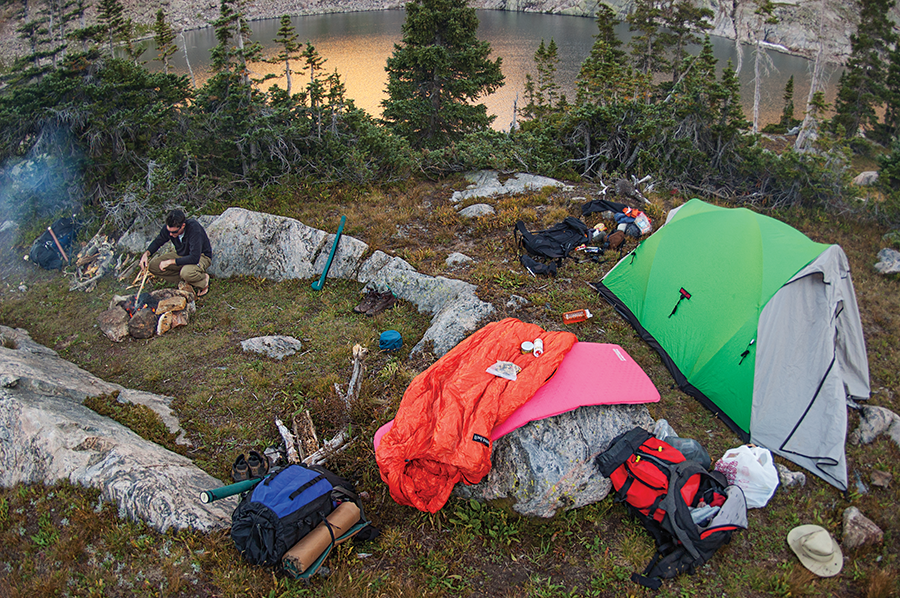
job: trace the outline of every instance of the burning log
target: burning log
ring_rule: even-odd
[[[190,315],[196,311],[195,304],[187,298],[189,294],[184,291],[173,289],[160,289],[139,295],[114,295],[107,309],[98,316],[98,325],[103,333],[114,342],[120,342],[129,335],[138,338],[149,338],[155,335],[161,335],[176,327],[185,326],[189,323]]]

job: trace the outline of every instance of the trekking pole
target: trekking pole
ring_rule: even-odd
[[[262,478],[253,478],[255,479],[246,480],[211,490],[203,491],[200,494],[200,499],[202,503],[207,504],[220,499],[239,494],[254,487]]]
[[[346,220],[346,216],[342,215],[328,259],[326,263],[322,274],[318,281],[315,282],[311,285],[313,290],[318,291],[322,289],[336,252],[342,233],[344,225]]]

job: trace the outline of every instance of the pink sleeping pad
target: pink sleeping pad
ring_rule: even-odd
[[[629,404],[659,402],[660,394],[642,368],[618,345],[583,342],[577,342],[564,358],[556,372],[530,399],[493,430],[490,439],[495,440],[532,421],[539,420],[589,405],[614,404]],[[377,449],[381,438],[393,425],[393,419],[377,430],[374,437],[374,444]]]

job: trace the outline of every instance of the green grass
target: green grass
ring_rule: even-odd
[[[642,570],[654,550],[652,539],[612,498],[546,520],[520,517],[502,502],[480,506],[454,497],[434,516],[394,503],[379,475],[371,442],[375,430],[394,415],[409,382],[437,358],[429,352],[410,358],[410,350],[427,329],[430,318],[406,302],[374,318],[353,314],[362,284],[330,279],[320,293],[310,290],[310,280],[278,282],[250,277],[216,280],[189,325],[153,339],[110,343],[95,326],[97,314],[128,284],[105,278],[93,293],[68,293],[68,278],[22,263],[23,243],[0,268],[0,324],[27,329],[33,339],[104,380],[168,396],[193,446],[178,449],[153,413],[100,396],[89,405],[152,440],[181,451],[206,471],[224,481],[236,454],[280,443],[274,422],[309,410],[321,439],[350,425],[354,441],[328,465],[358,483],[366,511],[383,534],[373,542],[342,544],[327,561],[330,576],[317,576],[307,585],[242,562],[227,533],[157,533],[141,523],[124,520],[92,490],[69,485],[23,485],[0,490],[0,597],[65,596],[379,597],[460,596],[654,596],[628,580],[632,572]],[[648,407],[653,418],[666,418],[681,436],[698,439],[714,459],[740,442],[726,426],[677,388],[656,353],[584,283],[597,281],[615,263],[565,262],[556,278],[533,278],[519,267],[511,230],[516,218],[525,220],[531,230],[550,226],[566,215],[581,216],[572,196],[593,197],[591,186],[498,199],[496,216],[474,222],[458,219],[448,197],[466,185],[459,176],[452,184],[411,181],[385,188],[318,187],[297,183],[253,193],[248,205],[333,232],[342,213],[348,216],[346,232],[376,248],[405,258],[423,273],[458,278],[477,285],[478,296],[496,306],[495,320],[511,315],[550,330],[562,330],[561,313],[588,307],[595,317],[568,327],[582,341],[618,343],[639,363],[660,391],[661,401]],[[900,514],[900,448],[883,437],[869,446],[848,446],[849,469],[867,483],[872,470],[888,471],[896,478],[890,487],[845,495],[808,473],[806,487],[777,492],[766,508],[749,511],[750,530],[738,534],[695,574],[666,582],[657,596],[855,596],[879,598],[898,594]],[[866,338],[875,404],[900,412],[899,280],[878,275],[873,268],[885,230],[867,221],[809,209],[775,214],[818,241],[842,245],[850,261]],[[885,531],[884,544],[848,552],[844,573],[833,579],[815,578],[800,566],[784,540],[791,527],[818,522],[840,538],[842,512],[854,505]],[[242,352],[239,341],[265,334],[288,334],[303,341],[303,350],[280,361]],[[349,380],[351,351],[356,342],[370,349],[359,400],[347,411],[333,389]],[[405,347],[395,355],[377,351],[378,334],[390,327],[401,332]],[[443,260],[455,250],[471,256],[475,262],[449,270]],[[515,312],[505,306],[513,294],[530,300]],[[656,205],[647,212],[660,218],[664,207]],[[849,428],[857,426],[858,414],[850,412]]]

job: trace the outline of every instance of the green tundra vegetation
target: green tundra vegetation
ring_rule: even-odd
[[[166,64],[179,46],[163,9],[148,26],[129,22],[118,0],[99,0],[96,24],[84,25],[85,0],[19,4],[28,10],[18,31],[29,51],[4,69],[0,100],[0,220],[18,220],[23,244],[61,214],[79,211],[88,237],[99,231],[114,235],[177,204],[195,215],[237,206],[288,216],[329,231],[347,214],[346,233],[409,261],[418,271],[470,281],[499,312],[559,330],[561,312],[590,306],[596,317],[570,328],[582,341],[618,343],[646,370],[663,397],[650,414],[668,420],[682,436],[699,439],[714,458],[740,441],[696,401],[678,391],[657,355],[584,283],[598,280],[613,263],[567,262],[556,279],[534,279],[517,266],[510,231],[518,219],[537,229],[578,213],[580,204],[614,179],[651,175],[655,185],[645,209],[654,222],[691,197],[764,211],[798,228],[816,241],[841,244],[850,261],[865,328],[874,404],[900,412],[896,277],[879,276],[871,266],[887,232],[900,222],[900,44],[883,17],[894,0],[857,0],[859,26],[835,107],[826,105],[820,93],[797,99],[786,81],[783,116],[759,135],[741,108],[736,68],[728,64],[718,76],[704,18],[689,0],[638,0],[628,22],[635,35],[627,48],[614,34],[615,14],[601,3],[596,40],[578,75],[575,97],[566,98],[554,78],[559,49],[553,40],[535,40],[534,63],[512,131],[496,131],[479,99],[503,84],[499,63],[476,37],[477,17],[464,0],[415,0],[408,5],[403,37],[386,65],[389,91],[380,119],[357,108],[324,55],[300,41],[288,17],[281,20],[275,56],[265,57],[250,36],[240,2],[221,0],[211,76],[200,88]],[[428,327],[427,317],[405,302],[373,319],[352,313],[361,285],[333,279],[318,293],[305,281],[274,282],[248,276],[217,280],[189,327],[146,341],[110,343],[96,331],[96,317],[123,283],[104,279],[93,293],[68,293],[66,278],[23,264],[21,245],[0,262],[0,324],[28,329],[34,339],[105,380],[175,397],[173,406],[193,446],[180,447],[151,412],[99,396],[89,407],[184,455],[219,479],[228,479],[235,455],[279,443],[273,420],[310,410],[321,440],[349,426],[354,441],[328,464],[366,491],[366,510],[383,534],[372,542],[342,544],[329,558],[330,573],[305,584],[241,561],[226,532],[205,535],[189,531],[157,533],[142,523],[124,520],[91,489],[65,484],[0,488],[0,598],[26,596],[416,596],[859,596],[881,598],[900,594],[899,447],[888,439],[848,448],[852,487],[844,494],[809,474],[806,487],[778,492],[768,507],[750,511],[750,526],[696,573],[666,583],[655,595],[628,581],[653,554],[653,539],[611,499],[544,520],[518,516],[504,504],[485,505],[454,498],[433,516],[395,504],[381,481],[370,441],[375,430],[394,415],[407,384],[437,358],[428,351],[411,356],[409,349]],[[817,578],[799,564],[783,539],[796,524],[815,523],[840,536],[842,512],[854,505],[886,531],[882,544],[849,551],[840,577]],[[465,222],[449,202],[449,190],[465,186],[460,173],[481,168],[556,176],[574,186],[497,199],[495,215]],[[308,352],[282,362],[240,353],[238,341],[263,334],[287,334],[303,340]],[[333,387],[348,382],[350,348],[357,342],[372,348],[359,398],[347,413]],[[264,59],[283,65],[284,88],[253,77],[251,64]],[[407,344],[397,355],[374,351],[380,330],[399,330]],[[155,36],[159,68],[147,69],[140,35]],[[451,271],[443,260],[453,250],[476,258],[469,267]],[[876,188],[853,187],[852,174],[879,169]],[[756,29],[771,17],[769,3],[750,1]],[[876,469],[895,476],[889,489],[868,484]],[[513,293],[528,300],[519,311],[504,308]],[[786,131],[801,126],[802,144]]]

